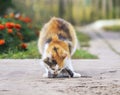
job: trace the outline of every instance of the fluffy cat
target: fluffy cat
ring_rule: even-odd
[[[43,65],[45,70],[45,75],[44,73],[43,77],[49,77],[49,73],[53,75],[53,77],[56,77],[62,70],[66,70],[72,78],[73,77],[78,77],[82,76],[78,73],[74,72],[72,65],[71,58],[71,57],[74,53],[76,49],[77,45],[77,39],[75,31],[72,25],[68,22],[60,18],[52,17],[49,22],[45,24],[40,33],[39,39],[38,42],[38,46],[39,52],[40,52],[42,56],[42,60],[41,64]]]

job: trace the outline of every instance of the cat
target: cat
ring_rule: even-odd
[[[41,64],[44,68],[45,70],[45,74],[43,74],[43,77],[49,77],[49,73],[53,75],[53,77],[56,77],[62,70],[66,70],[72,78],[73,77],[81,77],[81,75],[80,74],[75,72],[72,65],[71,57],[74,53],[76,49],[77,45],[77,39],[75,31],[72,25],[68,22],[63,19],[55,17],[52,17],[49,22],[44,25],[40,32],[40,35],[38,41],[38,47],[39,51],[42,56],[42,59]]]

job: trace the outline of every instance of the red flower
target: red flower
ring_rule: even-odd
[[[6,27],[2,24],[0,24],[0,30],[4,30],[5,28]]]
[[[26,49],[27,48],[27,44],[26,43],[22,43],[21,46],[21,48]]]
[[[23,20],[23,22],[27,23],[31,22],[31,19],[29,17],[25,17]]]
[[[9,34],[13,33],[13,30],[11,29],[6,30],[9,32],[7,33],[11,33]]]
[[[21,14],[18,18],[19,20],[23,21],[24,19]]]
[[[0,39],[0,45],[4,45],[5,44],[5,40],[4,39]]]
[[[21,29],[21,25],[19,24],[15,24],[15,28],[17,29]]]
[[[16,25],[12,22],[6,22],[5,26],[10,29],[11,29]]]

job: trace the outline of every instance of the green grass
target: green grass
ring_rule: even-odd
[[[79,43],[80,41],[80,46],[83,47],[89,47],[89,45],[90,37],[87,35],[81,32],[77,32],[77,36]]]
[[[0,54],[0,58],[10,58],[17,59],[22,58],[20,59],[31,58],[40,58],[41,57],[39,53],[38,54],[37,42],[35,41],[33,41],[29,43],[28,46],[28,50],[24,51],[11,52],[11,51],[7,53]]]
[[[36,58],[34,59],[39,58],[41,58],[41,56],[38,51],[37,45],[37,41],[31,41],[33,42],[29,42],[28,45],[28,49],[25,51],[15,51],[13,52],[9,51],[8,53],[4,53],[0,54],[0,59],[6,58],[7,60],[7,58],[12,59],[20,59],[18,58],[23,59],[28,59],[26,58],[31,59]],[[76,50],[75,54],[71,57],[74,59],[95,59],[98,57],[94,55],[89,53],[90,52],[88,52],[84,50],[80,49],[81,50]],[[80,43],[81,47],[89,47],[89,45],[90,37],[87,35],[80,32],[77,32],[77,36]]]
[[[72,57],[74,59],[97,59],[98,57],[92,54],[91,54],[88,52],[84,50],[80,49],[81,50],[76,50],[76,51]]]
[[[107,31],[120,32],[120,25],[115,25],[113,26],[106,26],[102,28]]]
[[[22,59],[29,58],[31,59],[36,58],[41,58],[40,54],[39,54],[37,46],[37,42],[35,41],[31,42],[28,44],[28,50],[24,51],[14,52],[9,52],[6,54],[7,53],[0,54],[0,59],[6,58],[6,59],[8,58],[11,59],[9,58],[14,59],[20,59],[18,58]],[[84,50],[76,50],[76,51],[72,58],[75,59],[93,59],[98,58],[96,56],[91,54]]]

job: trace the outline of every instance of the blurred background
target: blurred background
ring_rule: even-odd
[[[28,15],[32,18],[35,23],[39,23],[48,21],[50,18],[54,16],[61,17],[68,20],[74,24],[81,25],[93,22],[94,21],[100,19],[116,19],[120,18],[120,0],[0,0],[0,13],[1,15],[7,12],[4,10],[10,11],[10,9],[13,9],[14,12],[18,11]]]
[[[9,21],[12,21],[9,19],[14,16],[15,20],[12,20],[14,23],[17,17],[20,20],[24,21],[28,21],[26,27],[30,26],[29,27],[33,27],[29,30],[26,31],[31,31],[32,28],[33,30],[38,37],[39,33],[40,32],[38,32],[44,24],[45,23],[52,17],[54,16],[63,18],[68,21],[72,23],[73,25],[81,27],[82,26],[88,25],[96,21],[100,20],[104,21],[105,20],[114,20],[116,19],[118,21],[120,17],[120,0],[0,0],[0,16],[2,20],[2,16],[3,17],[9,20],[5,22],[5,20],[0,22],[2,25],[2,23],[4,24]],[[32,40],[35,38],[36,41],[37,37],[34,37],[33,34],[29,32],[25,34],[30,36],[28,36],[28,39],[23,39],[22,42],[26,42],[27,41],[27,44],[30,40],[29,39],[31,36],[32,34]],[[82,33],[79,35],[84,35],[80,37],[80,41],[82,39],[81,43],[83,42],[84,45],[84,40],[89,39],[90,39],[88,35],[82,34]],[[105,27],[103,28],[107,30],[111,29],[119,31],[119,26],[113,26],[115,27],[110,26],[112,27]],[[26,45],[23,45],[23,48],[26,48]],[[23,20],[22,16],[23,18],[24,16],[25,20]],[[1,40],[3,37],[4,36],[1,36]],[[20,36],[21,34],[19,33],[18,35]],[[84,38],[85,35],[85,37],[87,36],[87,38]],[[21,26],[25,23],[21,24]],[[0,58],[4,58],[6,57],[2,57]],[[18,57],[14,57],[12,58],[16,58]],[[17,23],[20,21],[15,22]],[[26,32],[25,28],[24,31]],[[33,58],[33,55],[32,57],[29,58]],[[23,34],[21,35],[25,36]],[[107,23],[109,23],[108,21]],[[83,36],[83,40],[82,38]],[[86,46],[88,46],[87,44]],[[1,50],[2,52],[2,49]]]

